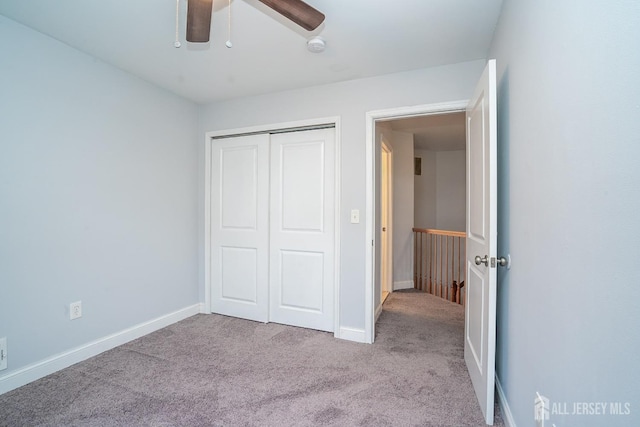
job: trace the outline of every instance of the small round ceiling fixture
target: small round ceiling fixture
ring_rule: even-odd
[[[320,37],[317,36],[307,41],[307,48],[310,52],[315,53],[319,53],[323,52],[326,48],[326,42]]]

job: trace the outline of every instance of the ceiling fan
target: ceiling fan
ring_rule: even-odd
[[[259,0],[259,1],[308,31],[312,31],[318,27],[325,19],[325,15],[301,0]],[[209,41],[212,8],[213,0],[188,0],[187,24],[186,39],[188,42],[201,43],[205,43]]]

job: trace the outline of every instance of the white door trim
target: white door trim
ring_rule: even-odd
[[[335,127],[335,176],[334,195],[335,199],[334,264],[335,268],[334,279],[334,336],[338,337],[340,329],[340,250],[340,235],[341,223],[340,219],[341,181],[341,137],[340,116],[329,117],[279,123],[205,132],[205,136],[204,213],[204,284],[204,313],[211,313],[211,266],[210,262],[211,256],[211,177],[212,171],[211,156],[211,138],[230,137],[255,133],[269,133],[286,130],[292,130],[329,125]]]
[[[366,193],[365,228],[365,342],[373,343],[375,335],[375,292],[374,273],[378,263],[375,257],[374,245],[375,227],[375,171],[375,127],[376,121],[419,116],[452,112],[465,111],[469,100],[460,100],[451,102],[431,104],[372,111],[366,113]]]
[[[381,139],[381,149],[388,153],[387,186],[388,195],[387,193],[386,207],[384,206],[381,199],[381,209],[386,208],[387,220],[387,229],[384,236],[387,247],[387,258],[385,261],[387,265],[386,271],[387,275],[386,279],[388,287],[389,288],[385,290],[390,293],[393,292],[393,215],[394,211],[393,198],[393,176],[394,172],[393,161],[393,151],[391,146],[385,140],[383,135]],[[381,285],[381,297],[380,306],[375,309],[379,312],[375,314],[377,319],[381,311],[381,307],[383,303],[382,298],[382,282]]]

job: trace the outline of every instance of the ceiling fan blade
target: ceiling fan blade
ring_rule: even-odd
[[[189,42],[204,43],[208,42],[210,37],[210,31],[211,19],[213,0],[188,0],[186,40]]]
[[[258,0],[308,31],[313,31],[324,21],[325,15],[301,0]]]

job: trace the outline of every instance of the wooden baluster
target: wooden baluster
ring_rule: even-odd
[[[424,255],[422,249],[422,232],[419,232],[416,236],[416,243],[418,250],[418,258],[416,266],[418,270],[418,274],[417,272],[418,277],[416,283],[416,289],[421,291],[422,287],[422,258]]]
[[[451,260],[452,258],[451,267],[451,279],[450,277],[451,282],[456,281],[456,278],[454,273],[455,261],[455,244],[456,238],[452,236],[451,239],[452,243],[451,252]],[[452,298],[448,298],[449,300]]]
[[[427,246],[429,247],[428,252],[426,257],[425,257],[429,266],[427,268],[427,285],[424,292],[428,292],[431,287],[431,255],[433,252],[431,249],[431,234],[427,233]]]
[[[447,300],[448,296],[448,290],[450,277],[449,276],[449,264],[450,260],[449,255],[449,243],[450,239],[449,236],[445,236],[445,254],[446,258],[445,259],[446,279],[443,283],[443,289],[442,298]]]
[[[432,289],[432,294],[437,295],[437,289],[439,278],[439,273],[440,269],[439,268],[440,262],[438,257],[439,255],[439,235],[434,235],[435,243],[434,248],[435,246],[434,255],[434,281]]]
[[[437,246],[438,242],[438,235],[432,235],[433,245],[432,263],[433,267],[433,276],[432,285],[429,292],[432,294],[435,294],[435,289],[437,285],[438,275],[438,262],[437,258],[438,254]]]
[[[423,268],[424,249],[423,246],[423,232],[419,233],[419,250],[420,256],[419,260],[418,289],[422,291],[423,285],[422,287],[424,273]]]
[[[454,279],[453,270],[453,266],[455,262],[454,251],[455,243],[455,239],[453,236],[449,238],[451,243],[449,251],[450,255],[450,261],[448,265],[449,273],[449,278],[447,284],[447,288],[446,299],[451,300],[452,286]]]
[[[457,242],[458,248],[456,256],[457,260],[457,265],[455,269],[455,279],[457,284],[459,284],[461,280],[460,277],[460,252],[461,242],[460,237],[457,237]],[[454,302],[457,302],[457,293],[456,293]]]
[[[418,235],[421,234],[414,229],[413,230],[413,289],[418,289]]]
[[[421,231],[419,239],[420,238],[421,257],[419,261],[420,265],[420,271],[421,273],[419,279],[419,290],[424,291],[425,268],[426,264],[425,259],[427,251],[424,242],[424,237],[425,233]]]
[[[425,274],[427,277],[427,283],[425,283],[424,291],[429,293],[429,288],[431,285],[431,252],[432,254],[431,247],[431,235],[427,231],[426,236],[425,246],[427,249],[427,253],[424,258],[427,263],[425,267]]]
[[[417,240],[418,254],[417,275],[417,281],[416,286],[418,290],[420,290],[421,272],[421,260],[423,255],[422,250],[421,243],[420,238],[421,240],[421,233],[419,232],[416,236]]]
[[[459,238],[454,238],[454,243],[453,252],[454,262],[452,268],[453,269],[454,281],[456,285],[459,280],[459,259],[460,258],[456,258],[456,251],[455,249],[456,245],[456,241],[459,249],[459,242],[460,242]],[[455,302],[455,292],[452,296],[452,301]],[[456,269],[456,264],[457,264],[458,267]],[[457,259],[457,263],[456,263],[456,259]]]
[[[426,265],[424,256],[425,252],[425,233],[420,234],[420,246],[422,255],[422,259],[420,262],[420,271],[422,272],[422,276],[420,278],[420,290],[424,292],[424,286],[426,270]]]
[[[433,251],[431,259],[432,263],[433,269],[432,283],[430,288],[429,293],[434,294],[434,290],[437,284],[438,265],[437,260],[437,243],[438,235],[432,235],[433,245]]]
[[[446,237],[442,235],[440,237],[441,242],[440,247],[440,252],[441,264],[440,262],[441,270],[441,277],[439,283],[438,293],[438,297],[442,297],[443,285],[446,279]]]
[[[455,293],[453,287],[453,283],[458,283],[458,279],[455,268],[456,262],[456,247],[457,237],[452,235],[451,257],[452,261],[451,262],[450,268],[451,280],[450,278],[451,293],[448,299],[449,301],[453,301],[455,298]]]
[[[461,263],[462,261],[460,257],[461,255],[461,250],[462,240],[459,236],[458,239],[458,263],[457,272],[456,277],[457,275],[457,280],[460,281],[461,271],[460,273],[461,267]],[[456,295],[456,303],[459,303],[459,297],[460,296]]]
[[[428,245],[429,235],[428,233],[424,233],[424,239],[425,255],[423,260],[424,262],[424,274],[422,287],[424,292],[427,292],[429,278],[428,276],[429,254],[429,250]]]
[[[431,233],[427,233],[428,238],[428,242],[427,242],[429,247],[428,262],[429,265],[428,270],[428,280],[426,292],[431,293],[432,286],[433,280],[433,252],[434,254],[433,247],[433,236]]]
[[[445,267],[444,267],[443,236],[440,236],[440,276],[438,294],[441,298],[442,292],[442,285],[444,278]]]
[[[439,278],[436,291],[435,295],[439,297],[441,292],[442,286],[443,276],[444,270],[443,265],[444,261],[443,252],[443,236],[439,234],[439,251],[438,249],[439,257]]]

